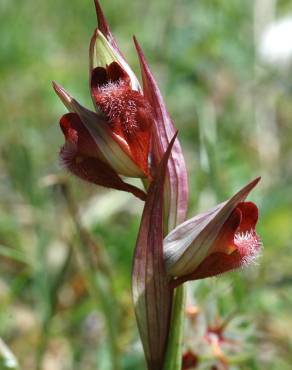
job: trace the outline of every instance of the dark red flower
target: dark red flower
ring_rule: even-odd
[[[148,102],[143,95],[140,88],[139,82],[121,54],[106,22],[98,2],[96,0],[96,6],[99,26],[95,31],[90,43],[89,57],[90,61],[90,84],[92,97],[97,113],[90,111],[77,102],[73,97],[55,82],[53,85],[56,92],[70,113],[63,116],[60,121],[61,127],[65,136],[66,142],[60,153],[62,163],[73,173],[83,179],[96,184],[121,190],[130,191],[141,199],[145,199],[145,193],[141,190],[124,182],[119,175],[130,177],[147,178],[151,179],[149,161],[150,143],[153,119],[152,110]]]
[[[124,182],[117,174],[106,162],[101,160],[102,155],[92,137],[84,126],[78,115],[75,113],[68,113],[63,116],[60,121],[60,125],[66,140],[65,145],[61,148],[60,155],[61,160],[64,166],[77,176],[84,180],[101,186],[108,187],[133,193],[134,195],[143,200],[145,200],[145,193],[136,187]]]
[[[258,210],[255,204],[251,202],[245,202],[244,200],[253,187],[254,187],[260,179],[256,179],[242,189],[234,196],[227,201],[219,205],[206,213],[198,215],[180,225],[167,236],[164,241],[164,253],[167,269],[170,276],[174,277],[173,285],[176,286],[188,280],[200,279],[217,275],[246,265],[255,260],[259,253],[261,248],[261,241],[255,229],[258,218]]]

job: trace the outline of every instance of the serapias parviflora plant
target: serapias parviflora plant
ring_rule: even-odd
[[[60,124],[66,141],[60,152],[60,160],[68,170],[83,180],[102,186],[128,192],[145,202],[135,249],[133,254],[132,291],[135,312],[148,370],[179,370],[181,365],[176,356],[168,351],[170,331],[175,318],[172,313],[175,290],[187,281],[211,277],[247,265],[256,259],[261,249],[261,241],[255,230],[258,217],[258,210],[255,204],[244,200],[260,179],[253,180],[226,201],[205,212],[186,221],[188,205],[188,185],[186,165],[175,127],[168,112],[157,84],[149,67],[138,41],[134,37],[134,41],[141,68],[142,86],[126,61],[111,32],[98,0],[95,0],[98,25],[91,38],[89,50],[89,82],[94,111],[85,108],[62,87],[54,82],[53,87],[69,112],[61,117]],[[143,185],[139,188],[124,181],[124,177],[140,178]]]

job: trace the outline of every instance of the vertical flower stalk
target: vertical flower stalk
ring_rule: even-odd
[[[167,172],[163,195],[164,205],[164,233],[166,234],[185,220],[188,206],[188,180],[187,171],[183,154],[178,138],[174,143],[167,167]],[[143,52],[135,37],[134,40],[140,63],[143,83],[143,90],[145,95],[153,108],[155,120],[155,124],[153,127],[153,142],[152,151],[154,163],[159,162],[168,145],[171,138],[175,132],[175,128],[167,109],[160,91],[152,73],[151,72]],[[173,297],[172,318],[171,320],[165,357],[163,361],[165,370],[175,370],[181,368],[182,348],[181,344],[183,335],[183,316],[185,304],[185,288],[181,286],[176,289],[178,290]]]
[[[136,317],[141,338],[143,345],[148,368],[152,370],[160,370],[163,365],[166,349],[169,330],[172,300],[173,294],[165,268],[163,248],[163,195],[167,164],[175,138],[174,136],[157,170],[155,178],[149,188],[146,202],[143,213],[135,250],[132,277],[132,291]]]
[[[184,282],[210,277],[247,265],[256,259],[261,249],[261,241],[256,231],[258,209],[254,203],[245,201],[249,193],[257,184],[259,178],[248,184],[232,197],[208,211],[186,220],[188,205],[188,182],[185,161],[176,130],[166,107],[159,89],[140,46],[134,37],[134,42],[140,64],[143,88],[121,52],[107,22],[98,0],[94,0],[98,24],[91,39],[89,50],[89,85],[94,111],[89,110],[83,106],[58,84],[53,84],[55,91],[69,112],[59,120],[66,142],[60,152],[61,163],[73,174],[86,181],[102,186],[129,192],[145,202],[133,260],[132,281],[132,293],[135,312],[148,370],[181,370],[182,331],[184,312]],[[145,191],[126,182],[124,177],[137,177],[147,186]]]

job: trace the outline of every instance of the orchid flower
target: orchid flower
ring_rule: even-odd
[[[259,181],[259,177],[243,188],[231,198],[225,202],[218,205],[207,212],[198,215],[186,221],[170,232],[164,240],[164,257],[167,271],[169,276],[173,277],[172,285],[176,286],[188,280],[195,280],[213,276],[247,265],[256,259],[261,249],[261,241],[255,229],[258,218],[258,211],[257,207],[254,203],[243,201],[246,197]]]
[[[152,112],[150,105],[141,92],[138,80],[120,53],[110,31],[97,1],[96,6],[99,26],[95,31],[90,43],[89,57],[90,61],[90,79],[91,95],[97,112],[92,112],[84,107],[62,87],[54,82],[53,86],[57,94],[70,113],[64,115],[59,122],[65,137],[65,143],[60,153],[61,162],[74,174],[83,179],[95,184],[131,192],[138,197],[145,200],[145,193],[138,188],[124,182],[119,175],[140,178],[151,179],[151,174],[149,162],[151,131],[151,127],[153,123]]]
[[[169,157],[174,138],[162,161],[160,168],[149,190],[142,217],[139,234],[137,240],[132,279],[133,283],[133,294],[136,316],[149,369],[158,370],[162,368],[165,358],[165,345],[168,337],[170,324],[169,319],[173,289],[186,281],[201,279],[217,275],[247,265],[255,260],[261,251],[261,241],[255,229],[258,218],[258,209],[254,203],[245,201],[245,199],[261,178],[258,178],[248,184],[228,200],[218,205],[209,211],[191,218],[179,225],[162,240],[163,204],[163,184],[165,180],[166,162]]]

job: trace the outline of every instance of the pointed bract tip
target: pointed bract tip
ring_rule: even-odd
[[[174,135],[170,142],[161,162],[161,166],[167,165],[166,164],[168,160],[172,149],[175,141],[177,137],[178,133],[178,130],[177,130]]]
[[[52,85],[53,89],[57,92],[60,87],[60,86],[56,81],[52,81]]]
[[[68,104],[71,104],[73,99],[67,91],[60,85],[54,81],[53,80],[52,85],[56,93],[62,101],[65,106],[70,110],[68,107]]]
[[[141,47],[135,35],[133,35],[133,41],[137,52],[139,57],[142,59],[146,58],[145,57]]]
[[[52,81],[52,85],[57,94],[62,93],[60,94],[65,95],[69,97],[70,96],[61,85],[54,81]]]
[[[253,181],[252,179],[251,184],[253,184],[255,186],[260,182],[261,178],[261,176],[256,177]]]
[[[94,0],[95,7],[96,11],[97,19],[99,21],[100,16],[104,16],[99,0]]]
[[[244,201],[244,200],[248,195],[255,187],[258,183],[260,181],[261,177],[257,177],[242,188],[231,198],[230,197],[229,202],[233,202]]]
[[[103,34],[106,35],[110,35],[111,33],[108,24],[101,6],[99,0],[94,0],[96,12],[98,27]]]
[[[258,184],[261,179],[260,175],[259,177],[256,178],[247,184],[242,190],[243,191],[248,193]]]
[[[135,35],[132,36],[132,37],[135,45],[139,46],[137,39]]]

